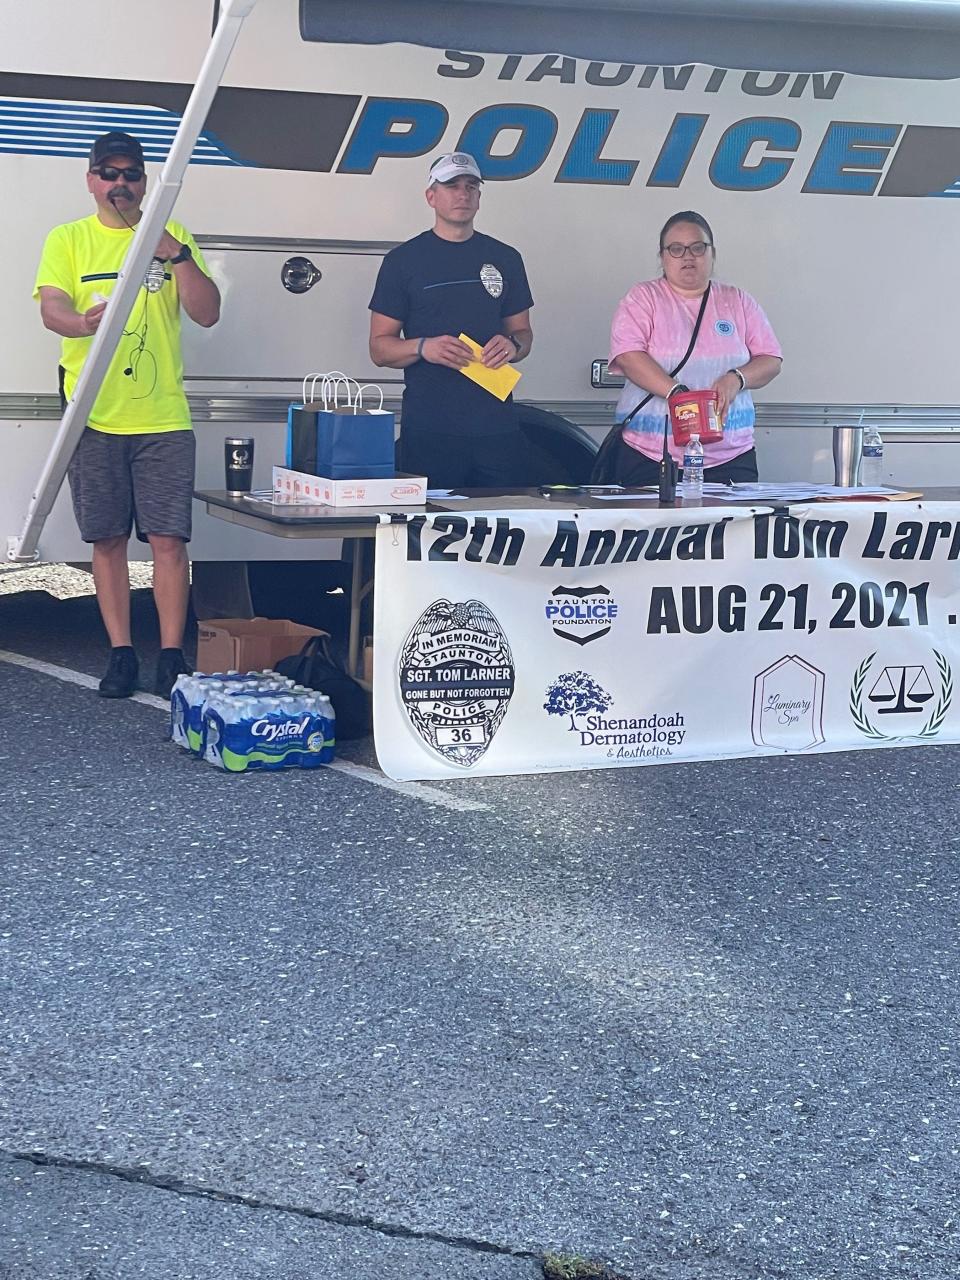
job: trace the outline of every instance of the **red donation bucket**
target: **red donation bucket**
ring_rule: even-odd
[[[692,434],[698,434],[702,445],[723,439],[723,427],[717,412],[717,394],[715,390],[692,390],[675,394],[668,402],[673,438],[678,447],[685,445]]]

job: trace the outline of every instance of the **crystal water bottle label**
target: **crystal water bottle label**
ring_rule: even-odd
[[[263,769],[272,770],[290,767],[310,768],[329,763],[334,753],[333,723],[331,719],[305,706],[302,698],[288,691],[277,693],[220,691],[209,698],[203,712],[203,758],[221,768],[232,773]]]

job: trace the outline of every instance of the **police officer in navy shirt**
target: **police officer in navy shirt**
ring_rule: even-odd
[[[442,156],[431,166],[425,198],[435,214],[434,227],[392,250],[383,260],[371,301],[370,354],[378,366],[404,369],[405,380],[398,462],[401,471],[428,476],[431,487],[513,487],[523,483],[524,448],[513,397],[503,402],[458,371],[475,357],[458,336],[462,333],[482,346],[482,361],[491,370],[524,359],[533,344],[528,310],[533,304],[522,259],[515,249],[473,229],[481,194],[481,173],[472,155],[459,152]]]

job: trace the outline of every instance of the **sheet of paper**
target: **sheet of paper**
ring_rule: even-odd
[[[611,494],[588,494],[583,496],[587,496],[592,500],[607,501],[621,503],[636,501],[654,501],[658,500],[658,491],[642,492]]]
[[[821,499],[890,500],[903,496],[903,491],[885,486],[846,488],[825,483],[799,482],[748,482],[726,485],[704,484],[704,494],[724,500],[798,501]]]
[[[480,359],[482,347],[462,332],[458,338],[472,349],[477,359],[459,371],[500,400],[505,401],[521,377],[521,372],[509,364],[496,369],[490,369],[483,365]]]

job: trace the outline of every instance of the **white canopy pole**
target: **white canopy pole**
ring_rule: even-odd
[[[217,26],[158,181],[148,197],[110,299],[31,500],[21,533],[8,538],[7,559],[14,561],[29,561],[37,558],[37,544],[44,525],[59,492],[72,457],[136,299],[145,274],[180,191],[186,169],[244,21],[258,0],[222,0]]]

